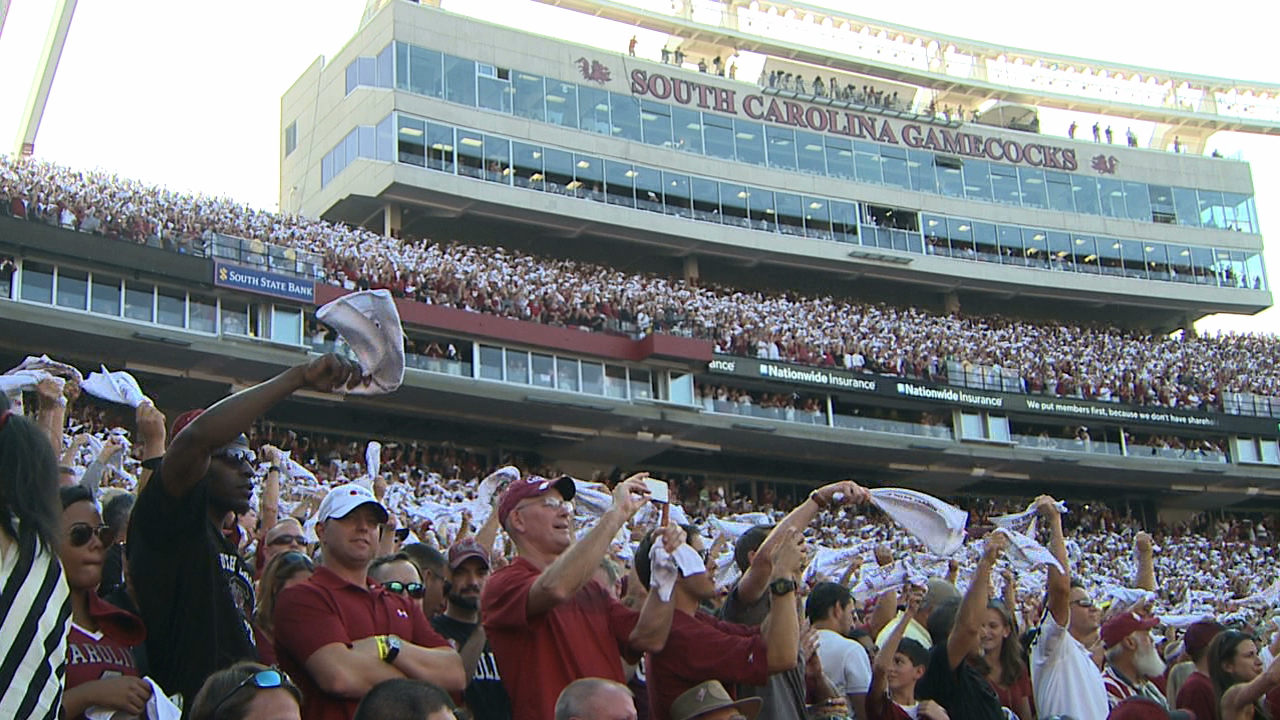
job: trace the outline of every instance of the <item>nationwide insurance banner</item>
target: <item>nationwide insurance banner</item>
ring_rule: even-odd
[[[780,363],[751,358],[720,356],[709,363],[708,370],[713,374],[818,388],[826,391],[892,398],[912,399],[1019,415],[1039,415],[1072,421],[1105,422],[1124,425],[1154,426],[1164,428],[1187,428],[1273,437],[1280,433],[1280,423],[1275,419],[1089,401],[1041,395],[1023,395],[932,384],[923,381]]]
[[[214,274],[214,286],[221,287],[274,297],[310,305],[315,304],[315,284],[313,280],[243,266],[222,261],[215,261]]]

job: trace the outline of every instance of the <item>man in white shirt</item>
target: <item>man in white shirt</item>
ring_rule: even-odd
[[[812,627],[818,631],[818,653],[824,673],[835,690],[847,699],[848,705],[856,718],[866,718],[866,698],[871,682],[871,664],[866,649],[861,643],[848,639],[847,634],[853,626],[853,599],[848,589],[836,583],[822,582],[812,590],[806,602],[805,611]]]
[[[1049,523],[1051,535],[1050,549],[1066,572],[1050,566],[1048,572],[1048,612],[1041,622],[1038,635],[1032,648],[1031,673],[1037,710],[1043,716],[1065,715],[1075,718],[1106,718],[1110,710],[1101,672],[1090,656],[1090,645],[1097,642],[1100,613],[1080,583],[1071,579],[1060,514],[1053,498],[1042,496],[1036,502],[1039,513]]]

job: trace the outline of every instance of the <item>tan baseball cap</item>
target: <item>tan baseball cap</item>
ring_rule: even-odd
[[[736,708],[749,720],[755,720],[762,706],[762,700],[758,698],[749,698],[735,702],[719,681],[711,680],[702,683],[681,694],[672,705],[670,714],[673,720],[693,720],[706,713],[726,708]]]

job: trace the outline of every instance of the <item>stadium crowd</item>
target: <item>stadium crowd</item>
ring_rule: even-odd
[[[547,719],[911,718],[984,720],[1280,717],[1279,571],[1273,517],[1201,514],[1170,524],[1097,503],[1064,505],[1050,498],[958,498],[959,509],[927,495],[911,495],[907,513],[889,497],[904,491],[839,482],[797,496],[767,485],[753,498],[698,478],[673,478],[665,511],[653,503],[654,479],[609,468],[587,481],[568,478],[538,457],[395,438],[372,439],[283,428],[265,420],[272,407],[300,388],[326,393],[361,381],[360,367],[337,355],[323,355],[201,410],[170,409],[172,422],[147,398],[132,406],[103,397],[74,367],[32,357],[10,373],[0,416],[0,586],[6,602],[0,662],[14,674],[0,696],[3,717],[298,718],[520,718]],[[727,388],[709,388],[711,401],[804,413],[804,399],[730,396]]]
[[[1161,407],[1222,409],[1225,392],[1280,396],[1280,344],[1273,335],[1229,334],[1199,337],[1164,337],[1130,332],[1102,324],[1035,322],[1008,317],[943,315],[919,309],[786,293],[752,292],[618,270],[582,262],[538,257],[502,248],[395,238],[306,218],[265,212],[228,199],[179,193],[101,172],[74,170],[44,161],[0,159],[0,213],[86,232],[188,252],[202,252],[221,233],[322,256],[321,280],[354,289],[387,288],[399,297],[543,323],[611,332],[683,334],[713,341],[717,352],[827,367],[947,381],[949,361],[973,367],[1002,368],[1024,392]]]

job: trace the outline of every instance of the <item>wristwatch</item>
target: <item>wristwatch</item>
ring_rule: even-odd
[[[783,596],[791,593],[795,591],[797,587],[796,581],[788,578],[779,578],[772,581],[769,586],[770,592],[775,596]]]
[[[401,639],[397,635],[391,634],[385,636],[386,652],[382,660],[388,664],[393,664],[396,658],[401,651],[402,643]]]

